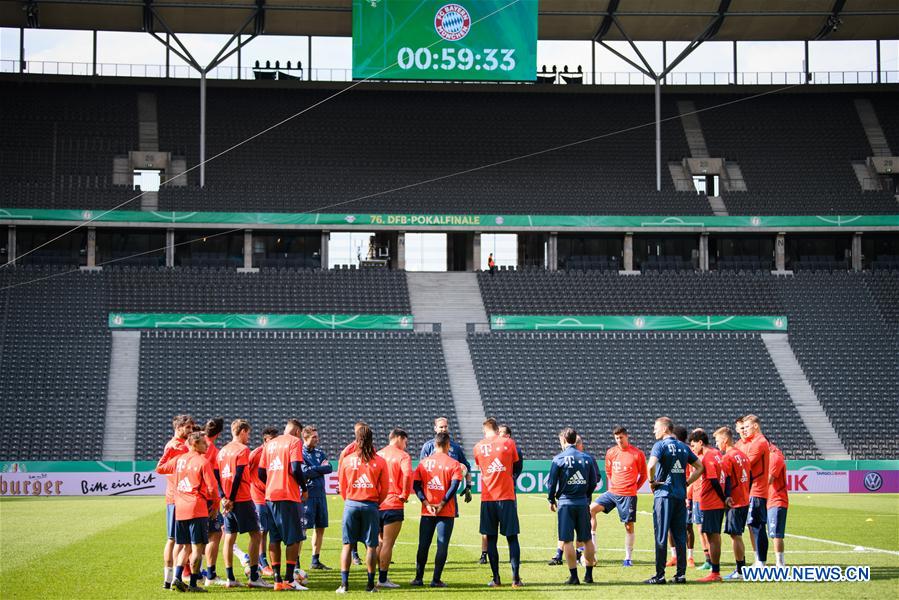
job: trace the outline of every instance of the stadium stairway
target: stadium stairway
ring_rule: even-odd
[[[678,100],[677,105],[685,135],[692,158],[710,158],[710,156],[696,109],[695,102],[688,100]],[[714,216],[729,216],[723,197],[707,195],[709,204]],[[687,178],[685,171],[683,177]]]
[[[103,450],[103,461],[128,460],[135,460],[135,443],[137,416],[139,372],[140,358],[140,331],[113,331],[111,346]]]
[[[475,273],[447,272],[443,273],[407,273],[407,281],[413,316],[416,323],[441,323],[441,341],[456,413],[458,420],[460,442],[467,451],[482,437],[482,424],[485,418],[484,410],[467,342],[467,322],[484,323],[488,321]]]
[[[793,351],[787,334],[778,333],[761,335],[768,352],[797,411],[824,460],[848,460],[852,458],[842,443],[818,399]]]
[[[875,110],[870,100],[866,98],[857,98],[854,103],[859,117],[872,150],[873,156],[893,156],[892,152],[878,118]]]

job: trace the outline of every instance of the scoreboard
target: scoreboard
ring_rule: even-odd
[[[412,79],[435,80],[514,81],[534,80],[536,76],[537,26],[537,0],[464,0],[457,2],[442,0],[353,0],[353,78],[358,79]]]

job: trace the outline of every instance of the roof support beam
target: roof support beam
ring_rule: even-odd
[[[845,5],[845,0],[835,0],[831,13],[827,17],[825,22],[819,31],[813,39],[814,41],[818,41],[822,40],[838,29],[842,22],[840,16]]]

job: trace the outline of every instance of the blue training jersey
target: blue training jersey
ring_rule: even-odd
[[[302,452],[303,458],[302,469],[307,482],[307,489],[309,497],[322,498],[326,498],[325,484],[325,480],[324,476],[332,472],[334,468],[328,463],[323,465],[322,463],[326,458],[326,454],[320,448],[310,449],[304,445]]]
[[[463,465],[469,473],[471,470],[471,466],[465,456],[464,451],[460,445],[451,439],[450,444],[450,449],[448,453],[449,456]],[[435,444],[433,439],[432,439],[425,442],[421,448],[420,457],[420,461],[431,455],[435,452]]]
[[[586,454],[577,450],[574,446],[570,446],[553,458],[548,481],[548,495],[550,502],[556,502],[560,505],[588,505],[592,494],[597,484],[597,472],[590,457]]]
[[[687,464],[696,462],[698,458],[689,447],[672,436],[659,440],[653,447],[650,456],[656,458],[658,462],[653,479],[661,484],[654,492],[655,497],[669,497],[677,499],[686,499],[686,476],[685,472]]]
[[[600,473],[598,464],[594,456],[587,452],[583,452],[585,456],[589,459],[591,465],[595,473],[597,484],[597,488],[601,487],[602,482],[602,478]]]

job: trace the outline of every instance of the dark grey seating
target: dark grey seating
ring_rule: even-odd
[[[247,418],[254,429],[252,436],[255,445],[264,426],[282,427],[288,417],[299,417],[303,423],[317,425],[323,447],[334,460],[341,449],[352,440],[354,422],[362,419],[373,427],[377,446],[386,444],[389,431],[398,426],[409,431],[411,453],[433,434],[432,417],[444,414],[456,428],[455,414],[439,334],[365,332],[163,332],[144,332],[141,342],[137,456],[148,459],[156,458],[169,436],[171,415],[185,412],[203,418],[222,414],[228,423],[235,418]]]
[[[573,426],[584,435],[590,451],[602,458],[605,448],[614,444],[612,429],[617,425],[627,426],[633,443],[648,453],[654,440],[652,433],[653,420],[665,414],[689,429],[702,426],[710,433],[720,426],[733,426],[734,417],[751,412],[762,415],[764,429],[790,458],[820,458],[786,391],[758,333],[591,333],[555,332],[471,334],[468,339],[486,411],[511,424],[529,456],[549,456],[558,451],[557,431],[563,426]]]
[[[108,312],[228,312],[409,314],[410,308],[404,272],[360,271],[264,270],[254,275],[238,274],[232,270],[131,267],[107,269],[99,273],[70,272],[74,265],[36,265],[13,268],[0,268],[0,289],[20,285],[0,292],[0,422],[0,433],[5,441],[0,450],[0,460],[96,460],[102,456],[111,338],[106,323]],[[378,363],[370,366],[374,373],[388,369],[386,356],[379,359],[370,353],[352,359]],[[418,337],[411,337],[407,365],[415,361]],[[233,381],[231,389],[248,393],[256,388],[255,379],[242,388]],[[434,374],[434,398],[442,394],[439,377]],[[275,361],[266,367],[275,372],[286,363]],[[404,367],[390,362],[390,369],[404,371]],[[293,370],[299,363],[283,358]],[[426,359],[438,370],[436,357]],[[321,371],[322,382],[328,381],[326,369]],[[362,390],[365,381],[352,384]],[[258,359],[268,365],[268,359],[260,355]],[[392,389],[406,389],[399,382]],[[172,395],[182,391],[170,388]]]

